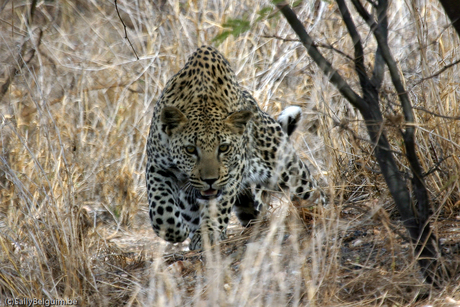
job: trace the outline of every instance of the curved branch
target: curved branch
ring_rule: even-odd
[[[363,89],[367,87],[369,83],[369,80],[365,70],[364,59],[364,53],[362,44],[360,36],[358,32],[348,9],[345,4],[344,0],[336,0],[343,20],[352,39],[354,47],[354,53],[355,59],[354,57],[355,71],[357,72],[360,82],[361,86]]]
[[[25,38],[21,46],[19,54],[15,62],[11,61],[12,62],[18,64],[13,66],[6,74],[7,77],[5,82],[0,86],[0,102],[8,90],[15,77],[21,70],[24,66],[28,64],[33,58],[41,42],[42,35],[43,33],[41,29],[39,29],[37,39],[34,47],[27,51],[28,44],[34,34],[32,30],[29,36]],[[26,26],[29,27],[31,26],[34,17],[35,9],[37,4],[37,0],[33,0],[32,2],[25,21]]]
[[[384,60],[388,67],[391,76],[392,82],[396,89],[400,100],[407,125],[406,126],[404,136],[406,150],[409,163],[414,174],[413,183],[418,204],[419,224],[424,225],[429,217],[428,194],[422,178],[423,173],[415,149],[415,134],[414,115],[411,103],[408,94],[405,89],[398,70],[396,62],[391,53],[388,43],[386,31],[382,31],[382,27],[377,24],[369,13],[368,13],[359,0],[351,0],[358,12],[368,24],[372,30],[382,54]],[[383,3],[387,0],[381,0]]]
[[[403,135],[407,159],[410,165],[413,175],[412,182],[417,208],[416,223],[417,231],[413,230],[417,235],[412,237],[416,244],[416,250],[421,256],[419,260],[428,282],[433,283],[437,278],[438,271],[436,260],[438,252],[436,249],[437,239],[430,229],[429,220],[430,215],[429,210],[429,202],[428,193],[423,178],[423,172],[416,152],[415,139],[415,119],[412,106],[407,92],[404,87],[396,62],[392,55],[388,44],[387,33],[387,28],[377,24],[369,13],[368,13],[359,0],[351,0],[357,11],[370,27],[376,39],[381,52],[382,57],[388,67],[393,84],[398,94],[403,111],[406,123],[405,131]],[[387,4],[387,0],[380,0],[383,9]]]
[[[284,1],[276,5],[285,17],[299,38],[301,42],[305,47],[310,56],[325,74],[325,75],[329,77],[332,84],[337,87],[341,94],[354,106],[360,110],[365,110],[367,106],[366,102],[356,93],[332,66],[331,63],[324,58],[315,45],[312,39],[308,34],[300,21],[287,3]]]
[[[124,30],[125,37],[123,38],[127,39],[127,40],[131,47],[135,55],[137,60],[139,60],[138,54],[137,53],[128,36],[126,24],[124,22],[119,12],[118,7],[117,0],[114,1],[114,2],[117,14],[119,18],[122,23]]]
[[[399,97],[404,113],[406,122],[410,124],[406,127],[406,133],[409,137],[414,134],[414,124],[414,116],[409,98],[401,79],[398,68],[389,48],[386,35],[372,17],[363,6],[359,0],[351,0],[357,11],[370,27],[376,39],[383,58],[389,69],[390,75]]]
[[[373,75],[372,74],[371,82],[377,90],[379,90],[383,81],[384,72],[384,68],[385,62],[382,55],[381,47],[378,45],[375,56]],[[378,20],[378,25],[377,25],[380,29],[384,36],[386,41],[388,36],[388,20],[387,16],[388,2],[386,1],[381,1],[376,5]]]
[[[347,54],[340,50],[336,48],[329,44],[319,43],[315,43],[313,46],[320,48],[323,48],[331,50],[338,53],[339,54],[351,61],[353,61],[353,58]],[[285,42],[300,42],[300,40],[298,39],[285,38],[275,35],[263,35],[260,37],[267,38],[272,38],[284,41]]]
[[[359,0],[351,0],[358,12],[369,25],[378,43],[374,72],[371,83],[364,71],[362,46],[355,27],[345,4],[344,0],[336,0],[343,17],[354,43],[356,69],[360,78],[363,93],[362,97],[355,93],[326,59],[320,53],[296,15],[285,2],[277,5],[307,50],[310,56],[349,102],[359,110],[365,121],[371,141],[375,144],[374,153],[391,194],[400,213],[403,222],[410,234],[411,239],[416,245],[417,257],[423,273],[429,283],[438,282],[439,273],[437,257],[437,241],[430,229],[428,211],[428,200],[427,191],[423,181],[421,169],[415,150],[414,133],[414,115],[408,95],[404,88],[396,63],[392,56],[387,39],[387,29],[388,25],[386,11],[388,5],[387,0],[379,0],[377,4],[371,3],[377,7],[379,24],[375,22],[373,18],[362,5]],[[383,80],[384,63],[388,66],[392,80],[400,99],[407,124],[404,136],[404,144],[406,149],[407,157],[414,175],[412,180],[418,207],[418,213],[413,206],[413,202],[406,183],[397,166],[392,153],[382,125],[383,120],[380,108],[378,90]]]

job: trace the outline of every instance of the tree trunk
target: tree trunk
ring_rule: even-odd
[[[458,0],[439,0],[439,1],[442,5],[443,6],[446,13],[452,22],[452,24],[456,31],[459,36],[460,36],[460,1]]]

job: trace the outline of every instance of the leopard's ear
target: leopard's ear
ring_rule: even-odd
[[[162,124],[162,131],[169,136],[173,133],[179,132],[183,127],[188,120],[187,118],[178,108],[170,106],[166,106],[161,110],[160,120]]]
[[[243,111],[239,111],[231,114],[225,119],[225,123],[229,129],[233,132],[237,134],[243,134],[245,129],[246,125],[252,117],[253,115],[252,111],[244,110]]]

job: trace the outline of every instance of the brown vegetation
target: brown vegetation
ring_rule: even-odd
[[[392,2],[389,16],[389,42],[415,109],[416,142],[433,210],[432,225],[444,253],[443,264],[453,275],[441,289],[434,289],[423,282],[405,233],[371,151],[362,120],[310,60],[281,15],[273,14],[257,22],[258,13],[271,3],[247,1],[118,1],[119,11],[139,60],[135,58],[113,4],[107,1],[77,0],[33,1],[36,10],[30,15],[31,1],[10,1],[0,4],[0,85],[6,89],[0,103],[0,298],[78,299],[79,305],[204,306],[317,306],[459,306],[460,179],[459,66],[444,68],[458,59],[459,39],[437,1]],[[301,105],[305,113],[303,128],[294,138],[299,149],[329,195],[331,205],[326,208],[306,208],[288,203],[281,195],[275,199],[267,218],[246,230],[233,223],[227,241],[201,254],[186,252],[186,243],[171,245],[155,237],[148,219],[144,180],[145,144],[154,103],[168,79],[177,72],[198,45],[211,44],[214,37],[223,31],[221,24],[230,17],[252,21],[251,30],[236,37],[230,36],[218,47],[230,62],[243,86],[251,91],[263,109],[275,116],[285,105]],[[350,59],[335,50],[351,55],[352,45],[335,5],[319,1],[306,1],[296,8],[296,13],[322,49],[327,57],[356,90],[358,82]],[[385,103],[384,113],[388,138],[397,159],[403,160],[404,150],[400,135],[402,122],[399,104]],[[387,74],[382,87],[382,99],[396,103]],[[376,47],[372,36],[362,32],[365,55]],[[364,22],[356,16],[359,30],[365,31]],[[373,58],[364,64],[371,67]]]

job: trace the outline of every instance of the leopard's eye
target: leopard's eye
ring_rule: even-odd
[[[187,146],[186,145],[185,150],[188,154],[195,154],[196,152],[196,147],[194,146]]]
[[[219,146],[219,151],[220,153],[224,153],[228,151],[229,149],[229,145],[227,144],[223,144]]]

